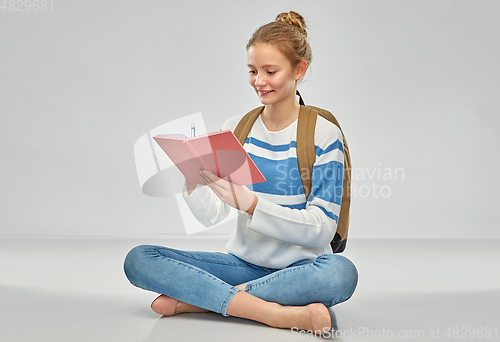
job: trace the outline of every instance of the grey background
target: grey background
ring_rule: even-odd
[[[253,31],[283,11],[296,10],[307,19],[314,60],[300,89],[306,102],[332,111],[340,121],[351,150],[354,175],[350,238],[500,238],[496,220],[498,152],[500,73],[499,63],[500,2],[496,1],[96,1],[66,2],[54,0],[53,11],[37,12],[0,11],[0,145],[2,160],[0,175],[0,237],[149,237],[161,234],[184,234],[174,198],[148,198],[140,192],[132,150],[136,140],[150,129],[180,117],[202,111],[208,130],[217,130],[226,118],[245,112],[260,104],[247,82],[245,45]],[[229,226],[212,232],[230,232]]]

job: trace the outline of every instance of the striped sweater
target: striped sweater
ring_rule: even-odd
[[[267,181],[247,186],[260,198],[252,216],[239,210],[236,231],[226,246],[227,251],[246,261],[259,266],[280,269],[300,260],[314,258],[319,255],[333,253],[329,244],[335,234],[342,196],[343,172],[343,148],[342,135],[337,126],[318,115],[315,131],[315,141],[316,161],[313,167],[312,178],[312,191],[306,201],[298,168],[296,152],[296,142],[297,120],[281,131],[272,132],[267,129],[259,116],[248,135],[244,147],[265,177]],[[221,201],[207,186],[199,186],[188,196],[185,186],[183,194],[185,201],[197,219],[206,226],[214,225],[224,219],[229,212],[229,206]],[[233,131],[243,116],[239,115],[228,119],[221,128]]]

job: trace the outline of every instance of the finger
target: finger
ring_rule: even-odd
[[[214,183],[216,180],[212,178],[210,173],[203,170],[201,170],[200,173],[200,177],[204,180],[207,185]]]
[[[204,175],[204,174],[200,172],[200,176],[208,186],[209,183],[211,183],[211,180]]]
[[[230,185],[233,198],[235,204],[235,208],[239,210],[240,209],[236,194],[234,190],[233,183],[229,183]]]
[[[200,175],[204,176],[210,179],[210,180],[215,182],[216,181],[220,178],[216,175],[207,170],[204,170],[204,169],[200,171]]]
[[[207,185],[216,195],[218,197],[222,200],[222,196],[219,190],[219,188],[215,187],[213,182],[209,182],[208,184],[207,182]]]
[[[220,198],[221,196],[221,192],[224,191],[224,188],[219,185],[216,180],[215,182],[211,180],[211,179],[204,176],[202,176],[202,178],[205,182],[207,186],[209,186]]]
[[[210,173],[206,172],[203,170],[201,170],[199,174],[200,174],[200,177],[204,180],[207,185],[214,182],[214,178],[213,180],[210,176]]]
[[[209,172],[202,171],[200,174],[207,184],[209,183],[216,187],[219,187],[221,191],[223,191],[227,189],[229,189],[228,182],[224,180]]]

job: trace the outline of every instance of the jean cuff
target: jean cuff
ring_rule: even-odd
[[[229,293],[226,296],[222,304],[220,309],[220,313],[224,316],[230,316],[226,313],[229,303],[234,296],[237,292],[242,291],[234,286]]]

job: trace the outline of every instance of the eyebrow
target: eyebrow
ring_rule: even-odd
[[[268,65],[263,65],[262,68],[276,67],[280,67],[278,65],[266,64]],[[253,65],[249,64],[246,65],[250,68],[254,67]]]

